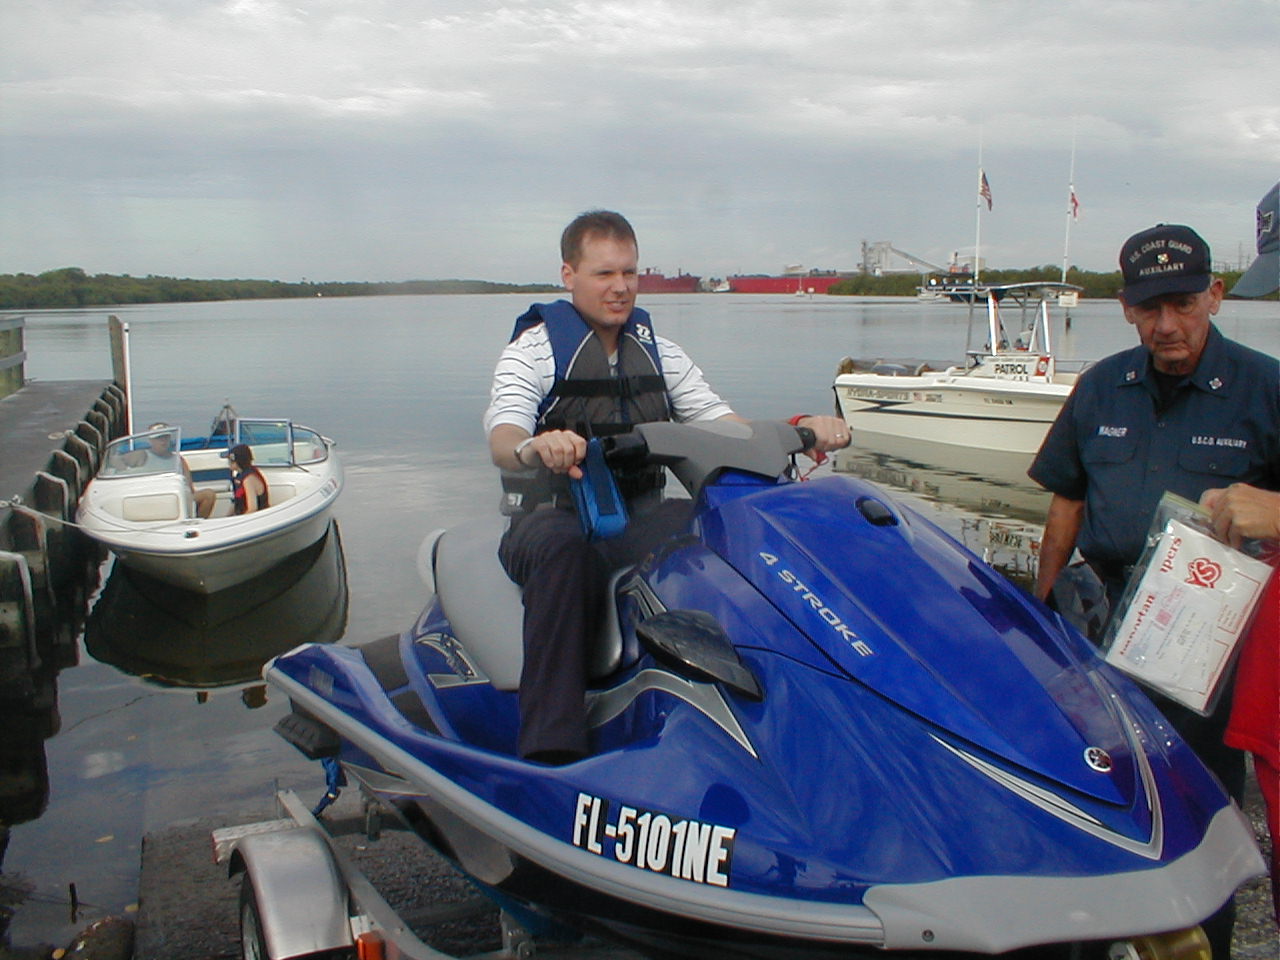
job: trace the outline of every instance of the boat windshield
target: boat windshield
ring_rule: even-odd
[[[293,452],[293,427],[291,421],[284,419],[239,419],[236,423],[236,432],[233,444],[245,444],[251,448],[254,465],[259,467],[292,466],[296,462]]]
[[[329,458],[329,444],[318,432],[306,427],[295,425],[293,429],[293,446],[296,462],[301,464],[321,462]]]
[[[261,467],[288,466],[326,461],[329,454],[329,443],[317,432],[309,428],[297,425],[286,419],[239,419],[236,424],[236,443],[243,443],[251,448],[255,465]]]
[[[180,427],[168,427],[120,438],[108,445],[98,476],[106,478],[117,477],[132,477],[183,472],[183,461],[178,451],[181,445]]]

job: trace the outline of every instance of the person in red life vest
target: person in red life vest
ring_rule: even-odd
[[[1245,637],[1236,668],[1232,706],[1223,740],[1227,745],[1250,752],[1267,811],[1267,822],[1272,842],[1271,884],[1276,918],[1280,921],[1280,574],[1273,575],[1260,600],[1249,634]],[[1217,536],[1236,547],[1247,537],[1280,542],[1280,495],[1241,482],[1226,487],[1206,490],[1199,500],[1210,511]],[[1274,293],[1280,286],[1280,182],[1267,192],[1256,207],[1256,260],[1230,291],[1231,296],[1254,298]]]
[[[257,467],[253,465],[252,450],[246,445],[240,444],[230,449],[229,456],[235,468],[232,477],[233,509],[236,515],[250,513],[267,508],[269,504],[267,481]]]
[[[1230,746],[1252,753],[1255,773],[1266,805],[1268,829],[1273,840],[1271,878],[1276,917],[1280,920],[1280,801],[1280,576],[1273,575],[1261,598],[1252,625],[1243,645],[1237,664],[1231,712],[1223,739]],[[1234,484],[1229,487],[1206,490],[1200,501],[1210,512],[1217,535],[1237,548],[1244,537],[1280,541],[1280,494],[1241,484]]]

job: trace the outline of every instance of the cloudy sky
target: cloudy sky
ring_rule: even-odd
[[[1124,236],[1163,219],[1193,224],[1229,266],[1252,260],[1254,205],[1280,174],[1279,0],[955,0],[529,0],[6,0],[0,8],[0,274],[79,265],[90,272],[316,280],[468,277],[520,282],[556,279],[558,230],[579,210],[605,205],[626,212],[640,233],[642,266],[707,275],[779,271],[788,264],[852,270],[864,241],[884,241],[934,263],[974,249],[979,153],[993,192],[994,210],[981,218],[981,252],[992,268],[1062,262],[1073,138],[1080,219],[1071,226],[1071,261],[1089,269],[1110,270]]]

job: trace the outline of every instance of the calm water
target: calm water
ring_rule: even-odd
[[[12,922],[8,937],[15,946],[46,940],[62,944],[98,912],[117,912],[135,901],[141,837],[196,816],[223,820],[270,816],[276,783],[319,798],[319,771],[270,731],[284,708],[252,682],[254,655],[328,632],[357,642],[404,629],[425,601],[414,563],[418,545],[427,531],[496,510],[498,487],[480,428],[493,361],[529,298],[503,295],[299,300],[153,306],[28,314],[29,379],[110,379],[106,316],[113,313],[130,323],[135,423],[165,420],[201,433],[224,401],[246,416],[289,416],[338,440],[348,484],[336,507],[350,603],[337,603],[340,583],[332,548],[292,575],[290,596],[253,598],[240,610],[174,609],[163,595],[135,597],[112,586],[95,620],[89,648],[57,677],[58,732],[42,743],[49,785],[42,815],[14,827],[2,868],[35,888]],[[697,295],[647,298],[658,331],[680,342],[703,368],[712,384],[744,417],[777,417],[832,409],[831,380],[842,355],[959,359],[966,343],[966,309],[904,300]],[[910,493],[938,522],[1015,573],[1023,571],[1045,499],[1011,470],[906,451],[863,450],[840,457],[836,465]],[[1059,357],[1093,359],[1136,342],[1114,302],[1088,302],[1073,310],[1071,330],[1057,332]],[[1224,334],[1280,355],[1280,306],[1231,301],[1218,318]],[[65,893],[70,882],[91,912],[72,924]]]

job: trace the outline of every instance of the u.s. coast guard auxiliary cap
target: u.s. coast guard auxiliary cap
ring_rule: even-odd
[[[1257,258],[1230,291],[1231,295],[1243,297],[1257,297],[1264,296],[1280,288],[1280,183],[1276,183],[1257,205]]]
[[[1120,294],[1128,304],[1136,304],[1154,297],[1169,294],[1202,292],[1208,287],[1211,279],[1210,252],[1208,245],[1194,230],[1184,225],[1158,224],[1131,237],[1121,249],[1120,265],[1125,285]]]

